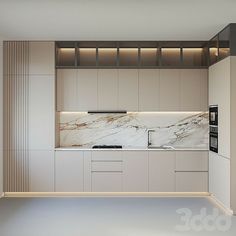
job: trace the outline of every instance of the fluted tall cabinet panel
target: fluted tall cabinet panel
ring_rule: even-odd
[[[29,152],[28,148],[29,140],[29,129],[28,125],[29,113],[28,108],[29,98],[29,42],[12,42],[4,42],[4,158],[4,171],[5,183],[4,190],[8,192],[19,192],[28,191],[29,185],[29,171],[28,167],[29,157]]]

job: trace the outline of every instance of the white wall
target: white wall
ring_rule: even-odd
[[[0,36],[0,197],[3,190],[3,42]]]

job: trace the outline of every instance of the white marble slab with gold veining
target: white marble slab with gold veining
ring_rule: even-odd
[[[124,148],[147,147],[147,131],[151,129],[156,131],[151,133],[151,141],[153,146],[172,146],[176,148],[191,148],[208,149],[208,113],[190,112],[171,112],[141,113],[135,112],[124,114],[97,114],[75,113],[60,113],[60,147],[77,147],[90,148],[94,145],[122,145]]]

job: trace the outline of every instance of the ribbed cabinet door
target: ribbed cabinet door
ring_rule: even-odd
[[[0,41],[0,197],[2,196],[3,192],[3,44],[1,40]]]

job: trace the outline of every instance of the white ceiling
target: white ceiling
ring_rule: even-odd
[[[236,23],[236,0],[0,0],[0,35],[6,39],[53,40],[208,40],[229,23]]]

